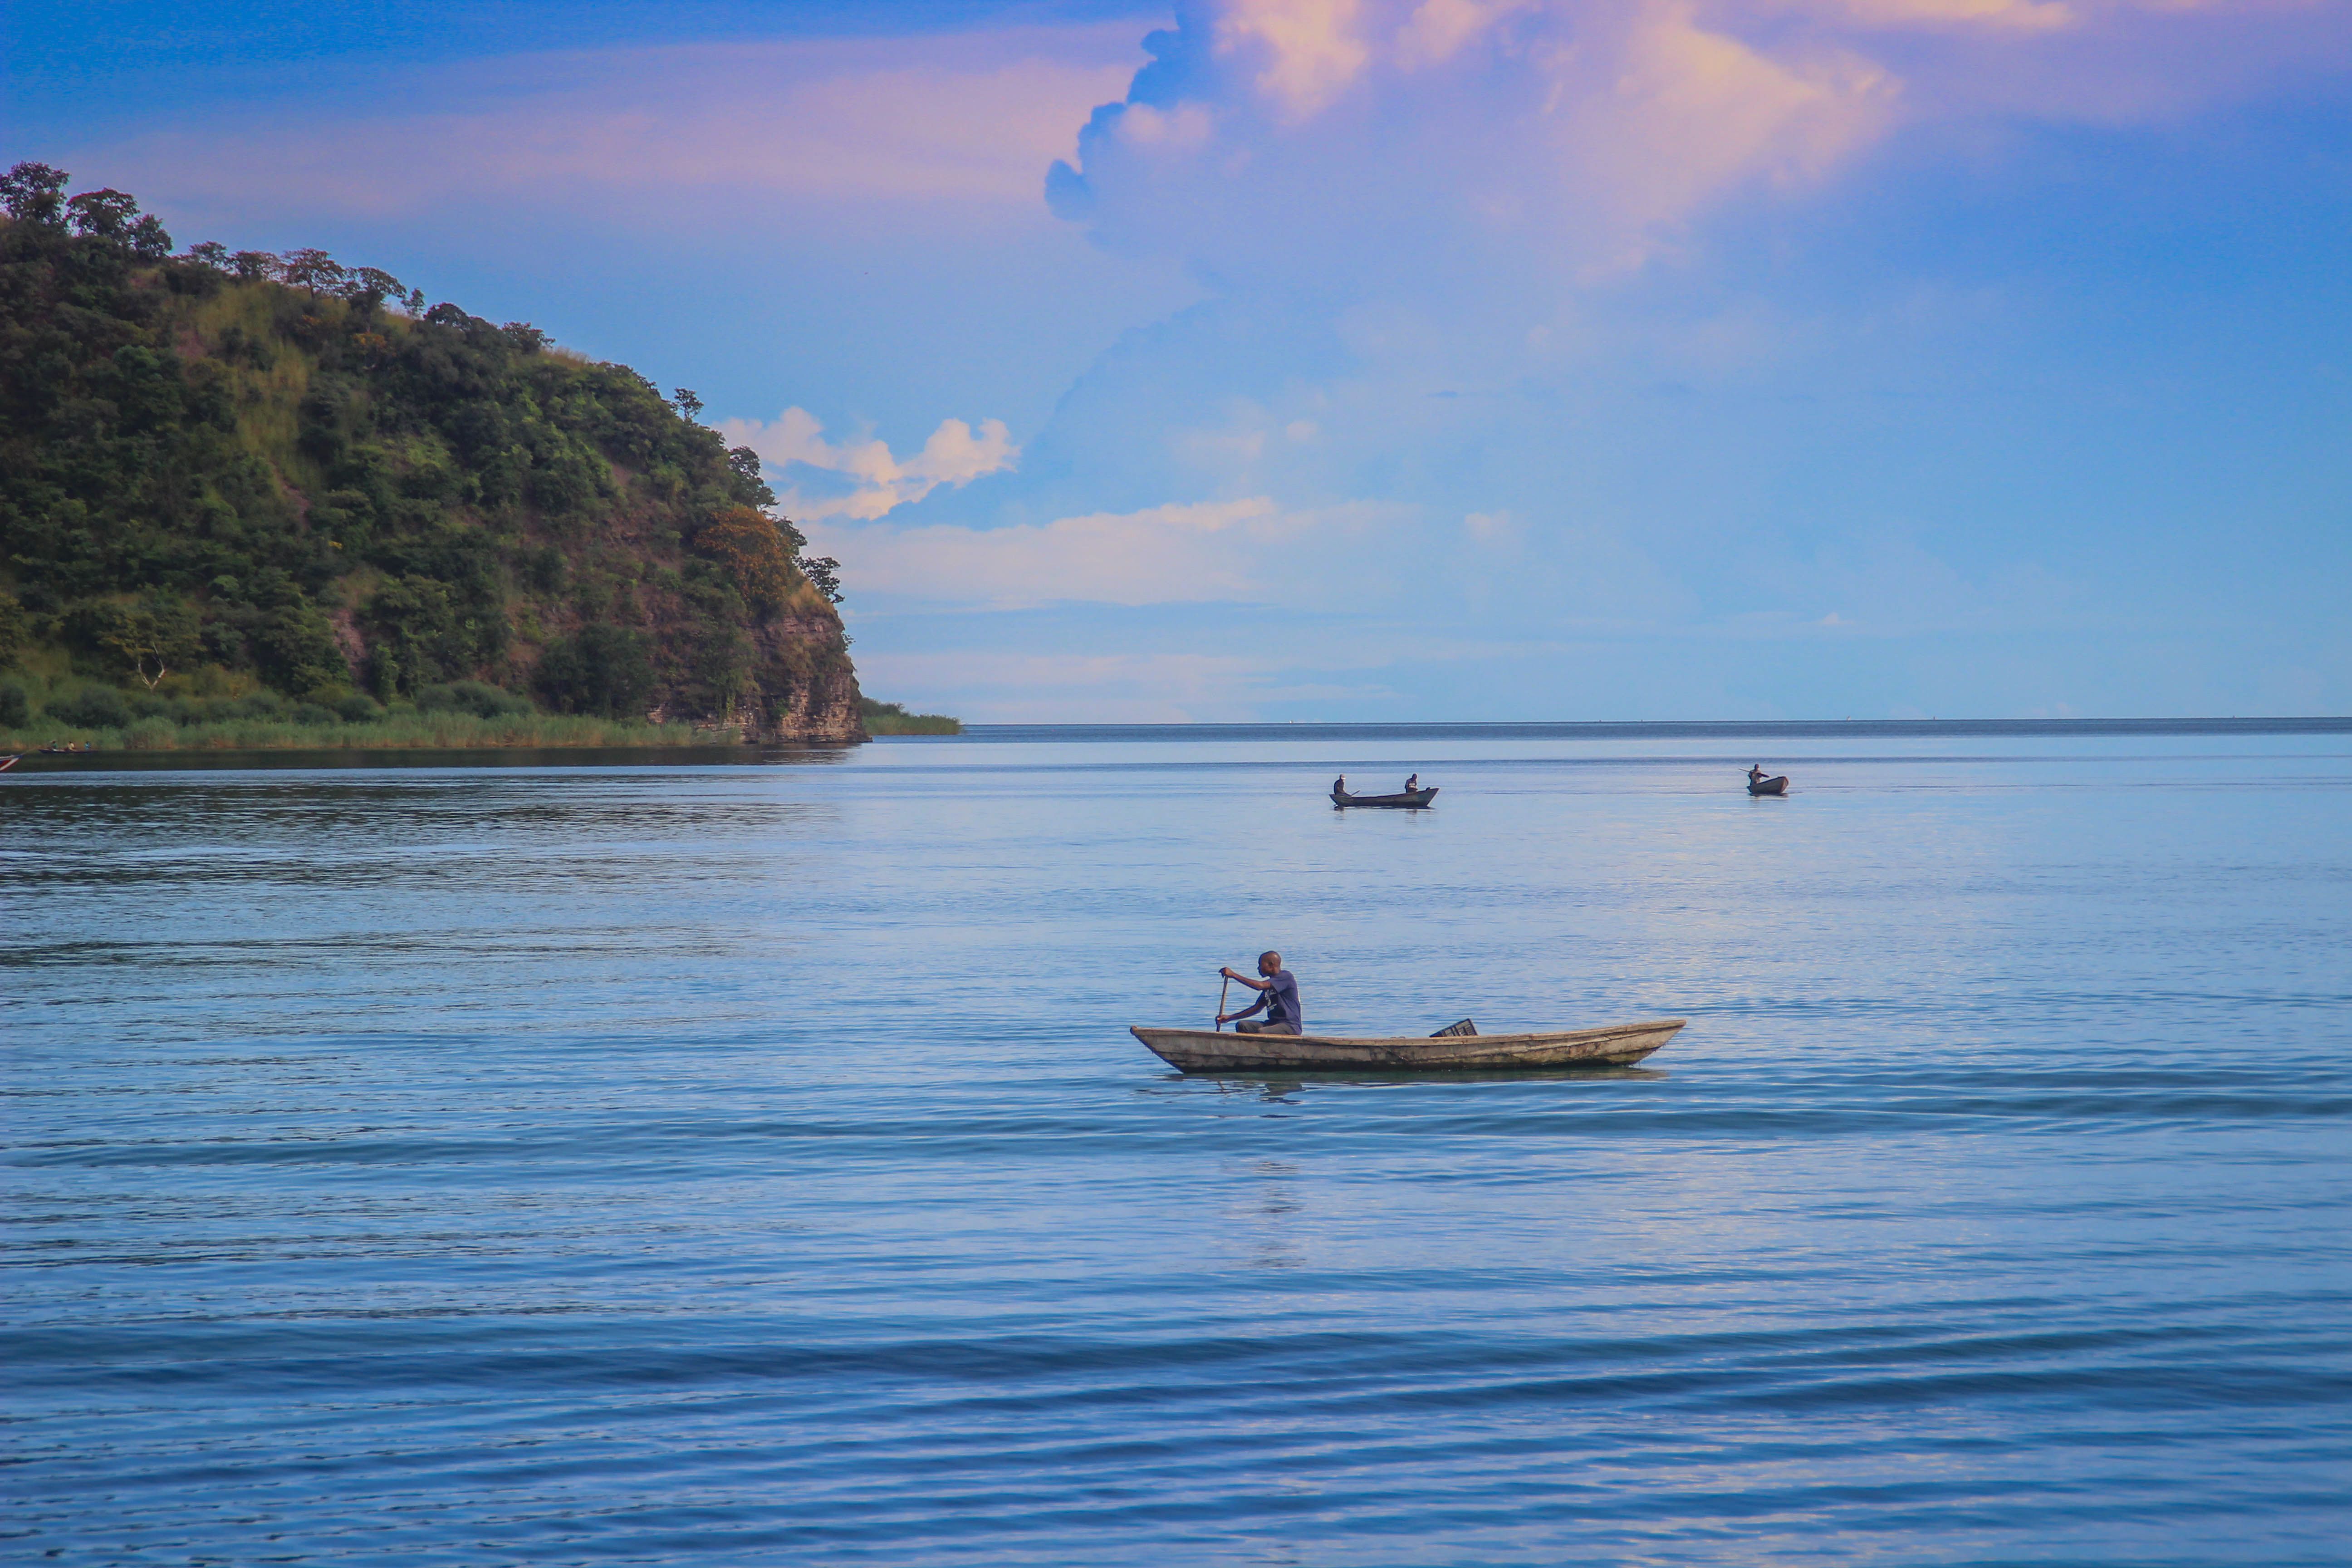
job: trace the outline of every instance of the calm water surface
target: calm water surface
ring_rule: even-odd
[[[0,1557],[72,1563],[2346,1563],[2352,1521],[2352,735],[1828,734],[1781,741],[1465,733],[1076,739],[1033,731],[743,765],[12,774],[0,783],[6,1426]],[[1125,1034],[1130,1022],[1206,1023],[1221,964],[1284,951],[1318,1030],[1412,1032],[1469,1014],[1487,1031],[1683,1015],[1691,1026],[1643,1071],[1466,1080],[1177,1079]],[[1333,813],[1320,795],[1341,767],[1364,789],[1416,770],[1445,790],[1431,814]],[[1797,775],[1793,799],[1749,802],[1738,775],[1754,759]]]

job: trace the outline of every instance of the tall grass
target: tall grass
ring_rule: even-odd
[[[861,703],[861,718],[870,735],[950,735],[961,733],[963,726],[959,720],[944,715],[912,713],[898,703],[887,703],[865,698]]]
[[[469,713],[396,711],[376,720],[352,722],[310,723],[264,719],[176,724],[164,718],[141,719],[121,728],[80,729],[41,718],[18,730],[0,731],[0,752],[30,752],[52,744],[85,745],[100,751],[245,750],[306,750],[533,747],[626,748],[730,744],[740,742],[740,730],[541,714],[482,718]]]

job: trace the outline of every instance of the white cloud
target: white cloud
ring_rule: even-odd
[[[878,438],[836,443],[824,439],[822,424],[805,410],[793,405],[769,423],[730,418],[714,426],[730,447],[749,446],[774,476],[787,480],[779,507],[798,521],[839,517],[873,520],[924,498],[941,486],[960,487],[979,477],[1014,468],[1020,453],[1003,420],[984,419],[977,432],[961,419],[944,419],[916,456],[900,461]],[[790,481],[794,467],[815,469],[847,479],[853,488],[845,495],[809,497]]]

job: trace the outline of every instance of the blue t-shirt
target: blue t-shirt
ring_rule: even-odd
[[[1268,1023],[1286,1023],[1303,1031],[1303,1021],[1296,980],[1288,970],[1282,969],[1270,978],[1268,990],[1263,994]]]

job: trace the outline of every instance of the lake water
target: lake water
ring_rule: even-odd
[[[6,1292],[4,1556],[58,1563],[2346,1563],[2352,1526],[2352,726],[2313,733],[2105,733],[2058,726],[1728,735],[1700,731],[1003,731],[750,764],[17,773],[0,779]],[[1690,1026],[1642,1070],[1491,1078],[1179,1079],[1141,1049],[1129,1023],[1207,1024],[1217,969],[1281,948],[1318,1031],[1422,1033],[1469,1014],[1486,1032],[1684,1016]],[[1322,793],[1342,768],[1361,789],[1417,771],[1444,790],[1431,813],[1333,812]],[[1796,776],[1792,799],[1749,801],[1738,775],[1752,760]]]

